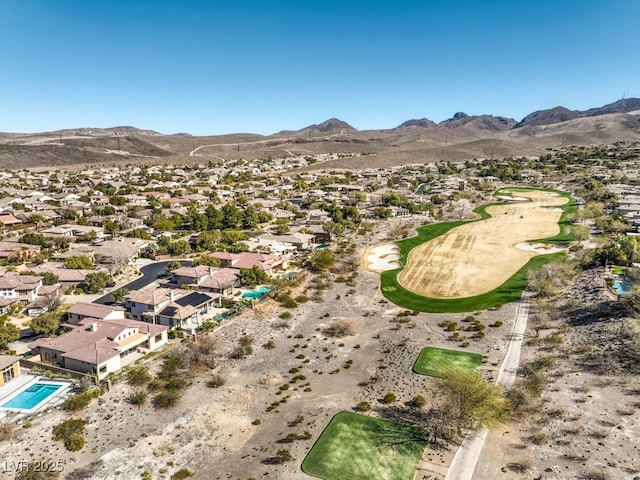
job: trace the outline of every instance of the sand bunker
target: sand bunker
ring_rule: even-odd
[[[416,247],[409,253],[406,266],[397,279],[403,287],[417,294],[432,298],[454,299],[470,297],[488,292],[500,286],[528,262],[531,257],[548,251],[537,247],[522,249],[515,246],[533,239],[550,237],[560,233],[559,221],[561,214],[559,207],[567,202],[568,198],[546,192],[534,190],[528,191],[506,192],[527,198],[531,201],[488,206],[486,210],[492,218],[469,223],[453,228],[443,235]]]
[[[502,200],[513,201],[528,201],[528,198],[522,197],[513,196],[507,195],[502,195],[500,196],[496,196],[496,198],[498,198]]]
[[[532,251],[539,255],[550,254],[561,252],[567,250],[566,248],[557,246],[552,244],[536,243],[533,244],[529,242],[521,242],[514,245],[515,248],[526,251]]]
[[[400,258],[399,249],[397,245],[393,243],[388,243],[367,248],[363,256],[365,268],[372,271],[379,272],[391,270],[399,268],[401,264],[399,261]]]

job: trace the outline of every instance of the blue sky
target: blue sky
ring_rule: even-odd
[[[438,122],[458,112],[501,115],[519,119],[535,110],[562,105],[572,109],[584,109],[609,103],[625,96],[640,96],[640,37],[638,30],[640,3],[636,0],[436,0],[408,1],[304,0],[192,1],[129,0],[1,0],[0,9],[0,132],[39,132],[66,128],[128,125],[169,133],[186,132],[198,135],[246,132],[269,134],[284,129],[298,129],[336,116],[359,129],[393,128],[407,119],[426,117]]]

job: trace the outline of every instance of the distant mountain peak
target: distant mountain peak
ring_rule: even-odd
[[[426,128],[436,126],[436,123],[429,119],[425,118],[415,119],[408,120],[404,122],[395,128],[405,128],[415,126],[424,127]]]
[[[564,107],[559,106],[549,109],[536,111],[523,118],[514,128],[529,126],[549,125],[579,118],[590,117],[608,114],[621,113],[625,113],[640,110],[640,98],[626,98],[603,106],[582,111],[576,110],[570,110]]]
[[[161,136],[161,133],[151,130],[144,130],[136,127],[128,126],[115,126],[117,127],[101,128],[93,128],[87,127],[71,129],[64,129],[44,133],[51,134],[71,135],[86,136],[123,136],[136,135],[157,136]]]
[[[313,124],[296,131],[286,130],[277,133],[282,134],[296,134],[303,133],[316,132],[325,133],[338,130],[347,130],[358,131],[349,124],[339,119],[335,118],[331,118],[319,124]]]

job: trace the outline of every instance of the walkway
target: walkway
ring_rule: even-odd
[[[526,332],[530,303],[530,292],[525,291],[521,298],[508,349],[497,377],[497,384],[507,388],[512,385],[516,377],[520,359],[522,341]],[[473,431],[465,438],[455,455],[444,480],[471,480],[487,435],[487,430]]]

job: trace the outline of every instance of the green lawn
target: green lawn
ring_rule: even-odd
[[[461,368],[470,373],[475,374],[480,367],[482,360],[482,355],[470,352],[453,350],[431,347],[424,347],[421,352],[413,367],[413,371],[420,374],[437,377],[441,377],[446,370],[452,368]]]
[[[369,480],[374,479],[397,480],[412,480],[414,476],[428,439],[427,433],[420,429],[350,412],[340,412],[335,415],[303,462],[301,468],[305,473],[328,480]]]
[[[623,266],[613,265],[611,267],[611,272],[614,274],[619,275],[623,275],[627,273],[628,268]]]
[[[564,258],[564,253],[535,256],[503,284],[494,290],[481,295],[459,299],[435,299],[415,294],[401,286],[397,278],[403,267],[381,273],[381,290],[384,296],[393,303],[406,309],[437,313],[453,313],[468,312],[498,307],[507,303],[518,300],[528,283],[527,274],[529,270],[539,268],[550,261]],[[400,250],[400,263],[405,266],[407,257],[411,249],[425,242],[442,235],[456,226],[475,221],[480,221],[489,217],[486,208],[497,203],[492,203],[473,210],[482,217],[477,220],[439,223],[418,228],[418,236],[396,242]],[[558,193],[569,198],[569,203],[561,207],[564,211],[559,221],[561,232],[556,236],[546,239],[536,239],[535,241],[560,244],[575,240],[570,218],[578,210],[578,205],[568,192],[557,191],[545,189],[508,188],[499,190],[494,195],[505,194],[511,192],[524,192],[528,190],[540,190]]]

